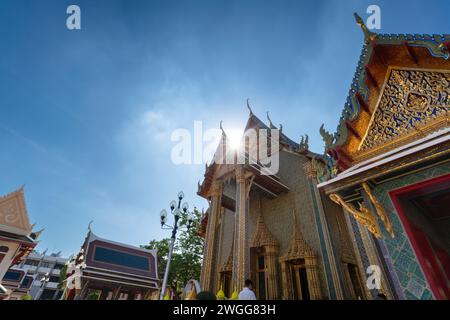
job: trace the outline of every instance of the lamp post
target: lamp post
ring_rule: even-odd
[[[179,228],[182,227],[179,223],[180,218],[182,212],[187,213],[189,207],[187,202],[184,202],[181,207],[181,202],[184,197],[184,194],[181,190],[178,194],[178,203],[174,200],[170,202],[170,210],[174,217],[174,222],[172,226],[167,224],[167,212],[164,208],[160,213],[160,217],[161,229],[172,230],[172,234],[169,249],[166,267],[162,286],[160,296],[160,300],[163,300],[165,295],[168,278],[174,245],[176,239],[176,235]],[[189,215],[186,226],[188,231],[191,228],[193,220]]]

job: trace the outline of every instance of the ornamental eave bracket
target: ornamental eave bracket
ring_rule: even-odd
[[[367,208],[362,202],[358,203],[359,208],[357,208],[352,204],[344,200],[341,196],[336,193],[332,193],[329,197],[334,202],[342,207],[346,211],[352,215],[356,220],[368,229],[375,237],[380,238],[382,237],[381,231],[378,225],[374,214],[371,209]],[[376,214],[380,219],[383,223],[385,227],[391,238],[395,237],[390,220],[386,212],[381,204],[378,200],[373,194],[368,184],[365,181],[361,186],[366,193],[371,203],[375,209]]]

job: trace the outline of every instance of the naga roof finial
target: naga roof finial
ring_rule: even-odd
[[[268,121],[269,121],[270,127],[274,127],[274,126],[269,115],[269,114],[268,110],[266,113]]]
[[[94,221],[92,220],[91,220],[88,225],[88,231],[91,232],[92,232],[91,226]]]
[[[226,136],[226,134],[223,128],[222,123],[223,125],[223,120],[221,120],[220,123],[220,129],[222,132],[223,136]]]
[[[34,232],[34,234],[35,238],[33,239],[37,240],[41,234],[42,234],[45,229],[46,228],[43,228],[38,231]]]
[[[354,15],[356,22],[360,27],[362,30],[364,34],[365,40],[374,40],[376,37],[376,33],[370,31],[365,24],[362,18],[355,12]]]
[[[319,131],[325,144],[325,151],[329,149],[333,144],[335,139],[333,135],[326,130],[325,131],[324,124],[322,124]]]
[[[249,111],[251,117],[253,114],[253,112],[250,106],[249,102],[249,98],[247,98],[247,107]]]

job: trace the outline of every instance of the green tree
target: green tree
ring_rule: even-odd
[[[58,289],[61,290],[64,288],[63,283],[66,279],[67,273],[67,265],[65,264],[60,270],[60,272],[58,284]]]
[[[195,207],[190,214],[193,219],[192,227],[188,230],[184,227],[179,229],[173,251],[168,280],[168,285],[177,292],[181,291],[188,281],[192,279],[199,279],[201,269],[203,253],[203,238],[197,235],[197,231],[201,220],[201,213]],[[165,238],[161,240],[152,240],[149,244],[141,247],[148,249],[157,249],[158,261],[158,267],[159,279],[163,279],[165,270],[167,263],[167,258],[170,242],[170,238]],[[179,222],[183,227],[187,224],[188,218],[187,214],[182,213]]]

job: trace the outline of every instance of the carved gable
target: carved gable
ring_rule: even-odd
[[[429,133],[448,126],[450,110],[450,72],[404,69],[392,68],[389,72],[377,105],[365,135],[359,147],[359,151],[356,159],[360,159],[386,151],[420,138]]]
[[[10,232],[16,233],[24,235],[29,235],[31,231],[32,227],[29,223],[28,215],[26,209],[23,187],[19,190],[2,197],[0,197],[0,229],[5,231]]]

